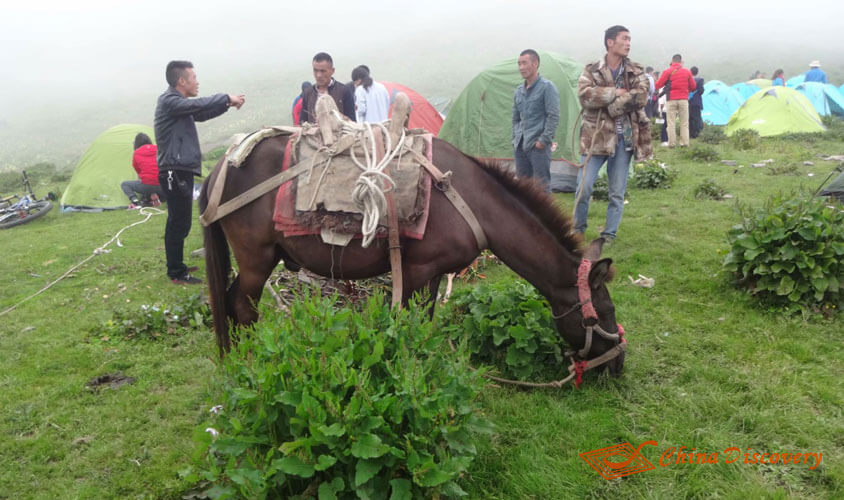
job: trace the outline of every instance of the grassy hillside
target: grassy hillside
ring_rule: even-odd
[[[744,292],[732,287],[721,266],[726,250],[725,231],[738,222],[734,201],[759,206],[772,192],[815,188],[837,164],[820,160],[818,156],[844,153],[841,133],[764,141],[753,151],[738,151],[727,142],[713,146],[720,159],[737,160],[737,167],[689,160],[685,152],[657,148],[656,157],[680,172],[673,188],[666,190],[630,190],[618,240],[606,253],[618,269],[609,289],[631,344],[624,373],[618,380],[588,373],[583,389],[527,391],[489,386],[481,402],[498,431],[478,442],[479,455],[461,484],[473,498],[622,498],[735,497],[832,498],[844,496],[844,342],[841,314],[831,319],[786,316],[760,306]],[[125,232],[119,241],[47,291],[0,318],[0,498],[181,498],[188,488],[177,473],[192,461],[192,435],[220,394],[212,382],[216,373],[216,347],[207,326],[186,332],[128,338],[110,333],[108,322],[120,314],[183,304],[202,289],[174,286],[164,277],[163,215],[156,215]],[[43,219],[0,233],[0,311],[18,303],[67,271],[125,227],[142,219],[138,212],[117,211],[99,214],[61,214],[55,209]],[[682,447],[721,454],[721,463],[702,465],[670,464],[620,480],[605,481],[577,455],[627,441],[635,446],[650,439],[659,445],[642,451],[656,465],[663,450]],[[723,464],[723,450],[732,447],[755,452],[824,453],[820,465]],[[692,190],[710,177],[735,197],[733,201],[698,200]],[[135,382],[115,388],[87,386],[96,376],[121,373]],[[588,237],[597,235],[607,203],[593,202]],[[61,188],[62,179],[45,174],[36,177],[38,194]],[[626,277],[640,274],[656,279],[652,290],[633,286]],[[489,280],[515,280],[512,272],[501,266],[486,270]],[[195,225],[185,247],[188,251],[202,246],[200,228]],[[573,208],[573,194],[559,194],[556,199],[566,212]],[[775,162],[760,169],[749,165],[770,158]],[[14,181],[3,177],[2,192]],[[188,265],[205,263],[190,257]]]

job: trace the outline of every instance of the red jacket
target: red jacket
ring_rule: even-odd
[[[158,177],[157,152],[157,146],[153,144],[147,144],[135,150],[133,157],[132,164],[140,179],[143,184],[152,185],[159,185]]]
[[[690,92],[696,90],[696,85],[693,77],[691,73],[688,69],[682,67],[682,63],[672,63],[669,68],[662,72],[655,86],[658,89],[662,88],[667,82],[670,75],[671,84],[669,100],[688,100]]]

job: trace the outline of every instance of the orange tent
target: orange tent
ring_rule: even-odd
[[[394,97],[397,92],[403,92],[410,98],[412,105],[412,111],[410,115],[409,128],[423,128],[437,136],[443,123],[443,118],[435,108],[423,97],[415,91],[405,86],[396,83],[380,81],[386,87],[391,96],[391,104]],[[393,113],[391,108],[390,114]]]

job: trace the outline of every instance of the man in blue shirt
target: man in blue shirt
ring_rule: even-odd
[[[554,137],[560,118],[558,90],[552,82],[539,75],[540,57],[535,50],[527,49],[522,51],[518,59],[518,67],[521,75],[525,80],[524,84],[517,87],[514,94],[512,139],[517,173],[519,177],[535,177],[543,186],[546,191],[550,192],[550,173],[551,151]]]
[[[810,69],[805,75],[804,82],[816,82],[827,83],[827,78],[825,72],[820,69],[821,63],[817,60],[815,60],[810,63]]]

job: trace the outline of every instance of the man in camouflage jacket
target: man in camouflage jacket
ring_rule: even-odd
[[[586,65],[578,81],[578,96],[583,109],[580,143],[582,166],[578,174],[578,185],[575,209],[575,231],[585,233],[590,199],[594,183],[602,166],[606,162],[610,198],[605,225],[600,235],[608,240],[615,239],[622,215],[624,198],[631,159],[635,155],[636,160],[644,160],[652,156],[650,123],[644,110],[648,97],[649,83],[642,67],[628,58],[630,47],[630,33],[624,26],[613,26],[605,32],[604,41],[607,53],[602,60]]]

